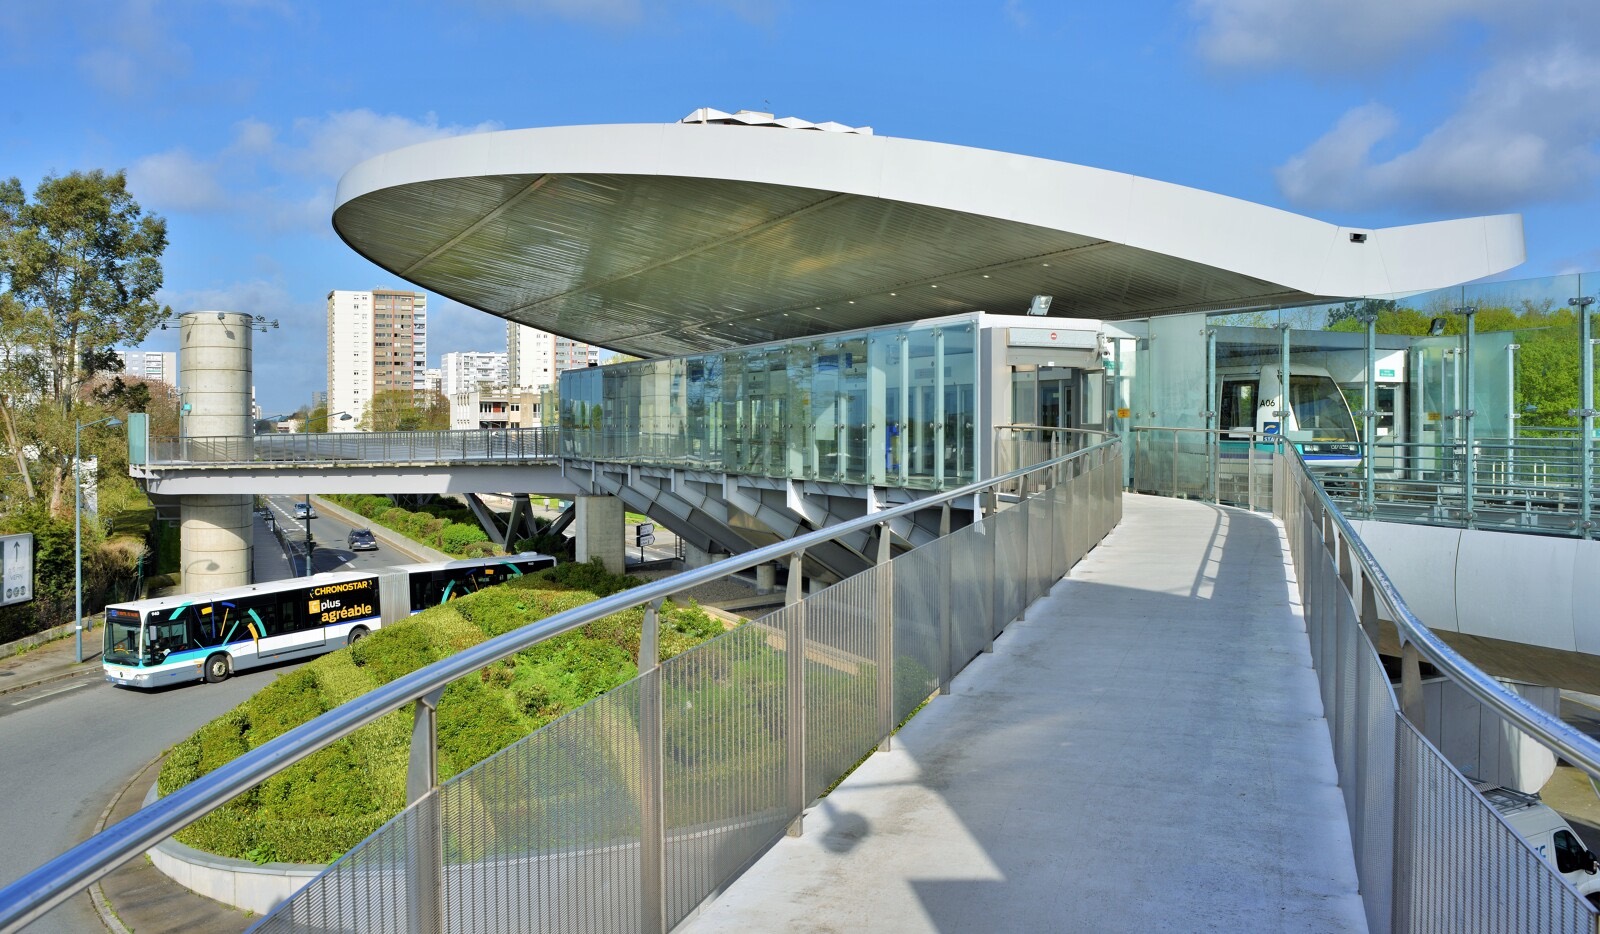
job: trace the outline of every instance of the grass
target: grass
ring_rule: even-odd
[[[614,591],[638,582],[609,575],[596,566],[567,564],[476,593],[380,629],[351,648],[330,653],[279,679],[172,749],[157,781],[164,795],[347,700],[471,645],[559,612],[591,602],[599,591]],[[412,712],[398,710],[266,781],[178,834],[179,841],[213,853],[260,862],[325,862],[339,856],[403,808]],[[440,778],[445,780],[634,676],[643,612],[636,608],[540,644],[449,686],[439,704],[438,721]],[[723,631],[721,624],[698,609],[666,606],[661,614],[661,658],[674,656]]]

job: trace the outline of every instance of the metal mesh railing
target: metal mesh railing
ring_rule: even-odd
[[[426,930],[435,912],[449,932],[668,930],[680,922],[799,817],[805,807],[887,737],[892,728],[992,642],[993,634],[1069,570],[1071,556],[1056,526],[1070,525],[1086,548],[1107,533],[1120,487],[1106,481],[1121,463],[1115,446],[1087,451],[1084,465],[1050,473],[1035,495],[673,658],[480,764],[424,798],[320,875],[254,929],[260,932]]]
[[[1274,510],[1284,522],[1300,590],[1301,602],[1346,810],[1368,924],[1372,931],[1526,931],[1595,932],[1595,913],[1586,900],[1527,845],[1472,786],[1415,728],[1403,712],[1375,648],[1379,619],[1393,620],[1406,644],[1402,678],[1421,697],[1417,661],[1423,653],[1481,704],[1592,771],[1600,747],[1503,689],[1455,655],[1415,620],[1369,553],[1292,449],[1277,456]]]
[[[267,433],[249,436],[154,438],[149,441],[147,462],[130,465],[137,469],[180,468],[188,466],[212,467],[234,465],[319,465],[424,464],[475,462],[510,462],[553,460],[559,456],[559,431],[555,428],[483,429],[453,431],[288,433]]]

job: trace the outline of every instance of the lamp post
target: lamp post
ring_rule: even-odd
[[[76,422],[75,433],[74,483],[75,493],[75,585],[76,661],[82,663],[83,657],[82,567],[81,532],[82,495],[81,454],[81,432],[86,428],[104,423],[114,428],[121,424],[120,420],[113,415],[85,424],[80,421]]]
[[[306,559],[305,572],[308,576],[314,572],[312,556],[313,550],[313,542],[311,528],[311,521],[312,513],[309,492],[303,496],[306,508],[305,527],[305,551]],[[302,425],[302,430],[313,422],[335,419],[342,422],[352,420],[352,416],[347,412],[338,412],[306,420]]]

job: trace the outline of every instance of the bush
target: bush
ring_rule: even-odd
[[[607,573],[597,564],[522,576],[378,629],[352,647],[325,655],[272,683],[232,711],[206,725],[171,751],[158,778],[161,793],[167,794],[328,709],[463,648],[596,599],[596,594],[571,586],[585,580],[611,593],[640,582]],[[403,808],[411,710],[396,711],[270,779],[179,833],[180,841],[216,854],[259,861],[325,862],[342,854]],[[633,677],[642,610],[634,609],[540,644],[450,686],[439,706],[439,763],[442,778],[457,774],[543,725]],[[663,658],[693,646],[697,633],[716,634],[722,629],[697,609],[668,606],[662,613]]]
[[[445,528],[441,534],[441,549],[450,554],[460,555],[465,554],[467,547],[476,542],[488,542],[488,536],[483,530],[475,525],[467,525],[459,523],[453,523]]]

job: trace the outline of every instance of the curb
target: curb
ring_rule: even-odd
[[[24,683],[6,686],[0,689],[0,696],[42,685],[70,679],[84,674],[84,671],[70,671],[59,673]]]
[[[106,897],[98,879],[89,889],[91,902],[98,916],[107,929],[115,934],[134,934],[121,921]],[[164,751],[140,767],[108,801],[96,823],[94,833],[98,834],[106,828],[111,814],[117,805],[129,792],[136,782],[168,754]]]

